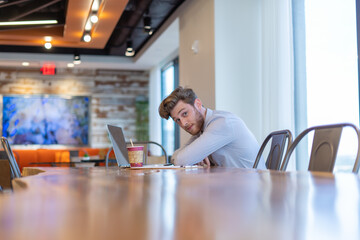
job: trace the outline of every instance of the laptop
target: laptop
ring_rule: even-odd
[[[116,160],[119,167],[126,167],[130,166],[129,162],[128,155],[127,147],[124,135],[121,127],[111,125],[107,125],[107,129],[109,134],[110,141],[111,141]]]
[[[111,125],[107,125],[107,129],[109,134],[110,140],[112,144],[118,166],[121,167],[128,167],[130,166],[128,157],[127,144],[121,127]],[[185,166],[175,166],[172,164],[152,164],[150,165],[145,165],[141,167],[133,167],[130,169],[135,169],[154,168],[182,168]]]

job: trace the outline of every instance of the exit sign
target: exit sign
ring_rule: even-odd
[[[43,75],[55,75],[56,71],[56,67],[55,64],[49,63],[45,64],[44,63],[40,70]]]

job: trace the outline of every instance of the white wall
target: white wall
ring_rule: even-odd
[[[198,0],[194,1],[191,1],[179,17],[180,21],[179,62],[179,85],[191,87],[196,93],[206,107],[215,108],[215,73],[214,38],[214,6],[212,0]],[[194,41],[198,41],[198,46],[199,50],[196,55],[191,49]]]
[[[293,130],[293,98],[292,52],[291,5],[289,0],[191,0],[184,3],[176,13],[179,20],[179,85],[193,88],[206,107],[233,112],[244,120],[244,121],[260,143],[272,131],[286,128]],[[180,138],[180,145],[184,144],[190,136],[181,129]],[[192,50],[192,44],[198,40],[198,52],[196,55]]]
[[[230,111],[241,117],[260,142],[261,138],[261,55],[261,33],[260,0],[214,0],[215,10],[215,90],[216,109]]]
[[[180,74],[180,84],[193,88],[206,107],[229,111],[234,113],[244,120],[259,142],[263,141],[268,134],[272,131],[288,128],[293,131],[293,104],[292,43],[291,0],[194,0],[189,2],[180,15],[180,40],[179,44]],[[191,45],[195,40],[199,40],[199,54],[192,54]],[[181,134],[181,145],[188,138],[186,134]]]
[[[189,87],[193,89],[202,101],[205,107],[215,108],[215,58],[214,49],[214,7],[213,0],[197,0],[195,1],[190,1],[183,9],[179,17],[180,22],[179,61],[179,84],[182,86]],[[180,145],[184,144],[190,136],[182,130],[180,130]],[[192,50],[193,41],[198,41],[198,52],[196,55]]]

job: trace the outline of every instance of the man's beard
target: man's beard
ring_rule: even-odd
[[[201,114],[199,110],[197,110],[194,106],[195,114],[195,125],[194,127],[198,128],[198,131],[197,132],[193,134],[194,133],[190,133],[191,135],[195,135],[199,134],[199,133],[201,130],[203,126],[204,122],[204,118]]]

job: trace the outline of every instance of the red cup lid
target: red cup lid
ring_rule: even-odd
[[[143,150],[144,146],[130,146],[126,148],[130,151],[134,151]]]

